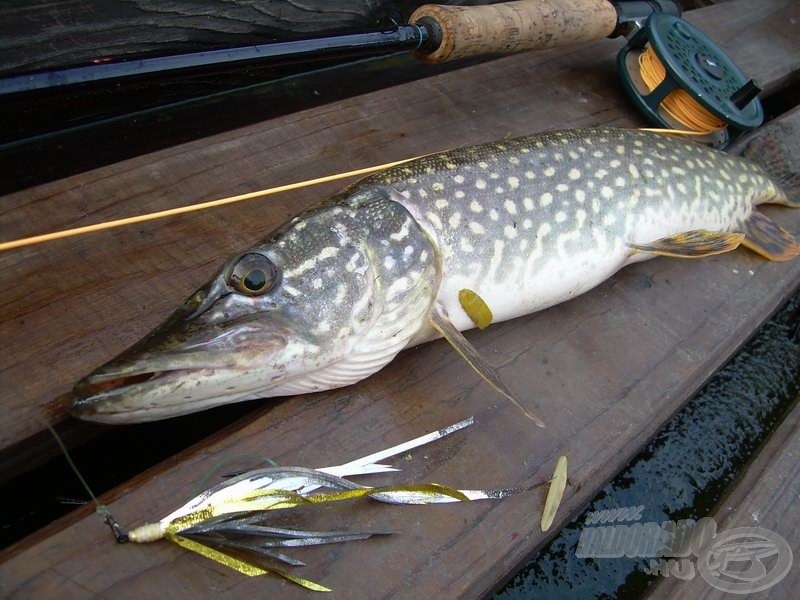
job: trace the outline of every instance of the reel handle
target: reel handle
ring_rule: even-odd
[[[414,55],[420,60],[427,63],[439,63],[462,58],[491,54],[507,54],[530,50],[544,49],[573,43],[600,39],[611,36],[618,27],[618,12],[608,0],[522,0],[513,2],[482,6],[469,6],[423,5],[412,14],[410,22],[440,30],[440,42],[434,51],[417,50]]]

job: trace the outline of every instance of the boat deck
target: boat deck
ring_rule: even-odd
[[[336,527],[388,529],[399,533],[388,538],[302,550],[302,575],[325,584],[344,597],[476,597],[490,592],[605,484],[800,285],[800,261],[773,264],[743,250],[699,261],[657,259],[626,268],[590,293],[550,309],[466,335],[498,369],[510,388],[533,405],[548,427],[539,430],[486,384],[441,340],[408,350],[375,376],[342,390],[261,402],[246,417],[102,496],[101,500],[121,523],[132,526],[161,518],[196,493],[199,480],[225,458],[235,455],[269,456],[282,465],[319,466],[342,463],[475,415],[475,425],[402,460],[402,481],[433,481],[461,488],[531,487],[531,491],[500,501],[429,507],[349,506],[335,509]],[[507,57],[266,121],[7,195],[0,209],[3,237],[10,239],[203,201],[475,143],[549,129],[594,126],[644,127],[618,83],[614,59],[622,40],[605,40],[556,50]],[[136,341],[209,277],[221,260],[253,243],[291,216],[342,186],[332,183],[189,215],[0,253],[1,404],[7,416],[0,435],[0,450],[9,473],[31,458],[28,441],[42,435],[44,423],[62,424],[73,381]],[[267,592],[295,598],[308,593],[280,579],[248,578],[169,544],[117,546],[92,506],[86,506],[0,553],[0,595],[12,598],[75,597],[249,598]],[[771,96],[798,79],[800,4],[791,0],[733,1],[686,13],[685,18],[706,32]],[[559,455],[569,456],[571,483],[549,534],[538,529],[546,487],[532,487],[549,479]],[[775,208],[766,212],[790,231],[800,231],[800,211]],[[766,511],[781,510],[794,496],[781,493],[770,481]],[[775,453],[769,469],[796,483],[799,474]],[[800,548],[796,522],[781,521],[781,534]]]

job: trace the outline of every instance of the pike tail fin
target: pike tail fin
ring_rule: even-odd
[[[773,180],[780,188],[773,197],[762,201],[766,203],[778,204],[794,208],[800,208],[800,113],[794,111],[785,117],[774,121],[755,131],[740,143],[744,146],[740,155],[762,166]],[[758,210],[754,210],[741,226],[745,236],[742,244],[766,258],[775,261],[788,261],[800,255],[800,245],[797,238],[790,232],[776,224]]]
[[[800,126],[793,124],[799,119],[789,119],[788,121],[768,125],[754,134],[741,153],[743,157],[762,166],[770,176],[780,187],[783,193],[779,193],[767,202],[800,209]]]

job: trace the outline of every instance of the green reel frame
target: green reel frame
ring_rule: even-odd
[[[760,90],[753,80],[748,78],[718,46],[697,28],[679,18],[663,13],[653,13],[617,56],[617,64],[624,88],[639,109],[651,123],[660,127],[685,130],[685,125],[670,116],[661,105],[669,93],[676,89],[684,89],[697,103],[728,124],[724,130],[706,136],[701,140],[719,148],[725,148],[744,133],[759,126],[764,120],[763,110],[757,96]],[[638,59],[648,43],[666,70],[665,79],[651,92],[641,77]]]

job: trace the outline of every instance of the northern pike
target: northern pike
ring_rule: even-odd
[[[742,244],[773,260],[787,260],[800,253],[795,237],[767,219],[755,206],[764,202],[800,207],[794,183],[786,191],[757,164],[696,144],[650,132],[616,129],[586,129],[551,132],[444,152],[413,160],[364,178],[277,229],[260,242],[231,259],[160,326],[133,347],[75,384],[72,411],[79,418],[112,423],[148,421],[184,414],[227,403],[331,389],[352,384],[378,371],[405,348],[443,335],[487,381],[508,395],[497,375],[459,332],[475,326],[459,301],[459,292],[471,289],[491,310],[495,322],[510,319],[568,300],[600,284],[625,265],[657,256],[698,257],[729,251]]]

